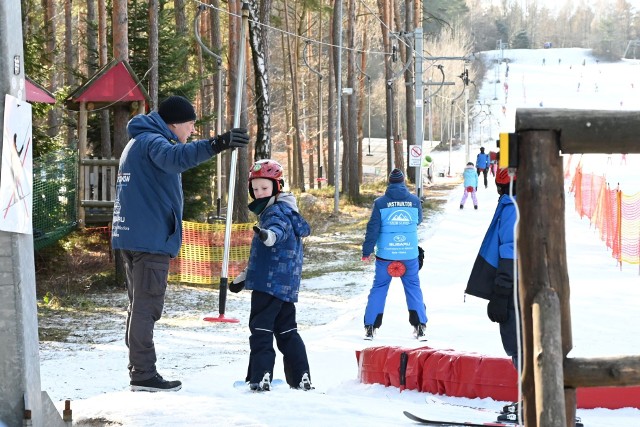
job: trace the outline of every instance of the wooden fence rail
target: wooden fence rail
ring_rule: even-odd
[[[516,131],[518,138],[517,198],[520,214],[518,237],[518,251],[519,289],[523,334],[523,363],[522,382],[524,402],[524,425],[543,427],[562,425],[573,426],[576,407],[576,387],[640,385],[640,355],[634,355],[608,358],[567,358],[572,345],[570,297],[565,235],[565,207],[562,153],[640,153],[640,111],[569,110],[561,109],[518,109],[516,113]]]

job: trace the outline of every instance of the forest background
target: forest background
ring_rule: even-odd
[[[415,182],[415,168],[405,168],[403,151],[415,143],[415,103],[413,63],[414,28],[423,27],[425,44],[421,56],[465,58],[459,61],[426,61],[424,80],[456,82],[450,86],[440,86],[436,96],[427,97],[433,120],[433,141],[462,139],[463,102],[464,72],[468,71],[469,104],[474,108],[476,88],[473,83],[483,71],[473,52],[502,48],[541,48],[546,42],[555,47],[590,47],[597,56],[621,58],[629,41],[640,38],[640,13],[630,2],[619,0],[589,2],[568,0],[551,8],[538,1],[429,0],[258,0],[249,2],[249,18],[246,55],[247,73],[240,123],[251,130],[252,142],[249,150],[240,150],[237,179],[243,183],[252,160],[272,157],[284,164],[290,189],[304,191],[326,184],[334,187],[336,147],[342,166],[338,185],[350,201],[359,201],[362,181],[362,142],[365,135],[388,139],[387,168],[402,167]],[[220,102],[224,129],[231,128],[237,75],[242,1],[208,0],[22,0],[25,74],[55,94],[58,104],[34,106],[34,157],[63,148],[77,148],[77,113],[64,107],[68,95],[113,59],[128,61],[149,95],[151,111],[166,96],[179,93],[194,101],[200,119],[196,127],[201,137],[213,135]],[[118,157],[127,143],[126,126],[132,111],[116,104],[89,115],[89,150],[95,157]],[[212,177],[216,159],[184,174],[185,219],[204,220],[214,201]],[[341,147],[336,146],[336,78],[341,78],[341,87],[352,88],[352,95],[341,97]],[[248,222],[246,185],[236,185],[234,220]],[[206,53],[193,34],[199,34],[204,45],[220,57],[219,61]],[[224,73],[222,97],[218,96],[218,72]],[[221,156],[225,173],[231,156]],[[369,110],[371,126],[365,126],[365,112]]]
[[[485,73],[478,52],[504,48],[542,48],[548,42],[554,47],[589,47],[598,58],[621,58],[630,42],[640,38],[640,14],[630,1],[619,0],[590,2],[570,0],[550,6],[533,1],[432,0],[258,0],[249,2],[243,99],[239,123],[249,129],[252,139],[249,150],[239,150],[233,222],[248,222],[246,179],[251,161],[273,157],[283,164],[289,189],[323,196],[327,206],[338,183],[342,202],[365,206],[381,188],[363,191],[363,140],[368,136],[387,139],[385,177],[392,167],[401,167],[414,184],[415,168],[405,167],[406,150],[415,143],[415,78],[412,59],[420,55],[425,60],[423,81],[456,83],[452,85],[425,86],[425,112],[429,108],[433,131],[430,140],[460,143],[464,138],[463,121],[482,112],[475,83]],[[78,153],[77,114],[65,104],[70,94],[113,60],[128,61],[150,98],[150,111],[167,95],[178,94],[191,98],[198,112],[197,135],[204,138],[214,135],[220,107],[223,131],[233,124],[241,22],[242,1],[149,0],[21,0],[26,75],[56,95],[56,105],[34,103],[34,163],[54,152]],[[97,268],[104,267],[105,242],[82,235],[54,246],[52,256],[41,250],[36,257],[39,294],[45,292],[49,281],[59,289],[70,271],[80,271],[82,262],[97,254]],[[184,173],[185,220],[205,222],[211,218],[217,196],[215,178],[216,162],[222,162],[221,188],[225,189],[230,157],[227,153]],[[106,108],[93,109],[89,115],[88,137],[89,151],[94,157],[118,158],[127,142],[126,124],[133,114],[129,107],[116,103]],[[424,29],[424,51],[414,52],[415,27]],[[340,147],[336,143],[338,101],[342,101]],[[313,216],[331,223],[330,209],[318,209]],[[351,95],[336,97],[339,77],[341,87],[353,89]],[[468,113],[465,118],[464,89],[468,89]],[[335,173],[337,152],[339,157],[339,178]],[[458,58],[454,60],[426,60],[440,57]],[[72,265],[58,260],[61,253]],[[313,229],[327,230],[324,223]]]

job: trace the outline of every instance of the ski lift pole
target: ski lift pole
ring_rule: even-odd
[[[238,155],[237,148],[232,148],[229,177],[229,184],[227,210],[224,240],[223,257],[219,290],[219,318],[206,318],[203,320],[212,321],[236,323],[240,320],[224,318],[228,285],[228,269],[230,246],[232,224],[233,204],[235,189],[235,180],[237,165],[237,159]],[[239,47],[239,53],[237,70],[236,93],[234,111],[233,129],[240,127],[240,118],[242,105],[243,85],[245,70],[245,60],[246,34],[249,12],[249,6],[247,2],[243,2],[242,9],[242,20]]]

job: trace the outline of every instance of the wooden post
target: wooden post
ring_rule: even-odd
[[[532,312],[534,370],[536,415],[538,423],[538,427],[566,425],[565,403],[563,396],[563,369],[561,347],[561,336],[560,332],[561,316],[558,297],[555,291],[546,285],[534,298]]]
[[[517,200],[520,211],[518,242],[519,286],[524,349],[522,381],[524,401],[524,421],[527,426],[537,426],[535,403],[536,390],[534,372],[532,309],[534,297],[546,287],[553,288],[558,295],[560,305],[562,348],[557,350],[565,357],[572,347],[569,298],[569,285],[566,258],[564,181],[562,162],[559,152],[558,134],[551,130],[542,131],[533,130],[518,132],[518,148],[519,162],[517,174]],[[565,389],[565,401],[574,402],[576,389]]]
[[[79,228],[84,228],[86,224],[85,221],[85,210],[82,204],[82,200],[85,195],[85,179],[84,172],[85,168],[82,164],[82,160],[86,157],[87,127],[88,121],[88,115],[86,106],[86,102],[82,101],[79,107],[78,130],[78,153],[79,159],[77,200],[78,206],[78,222]]]

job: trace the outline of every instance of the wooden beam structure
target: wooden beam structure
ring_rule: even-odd
[[[566,358],[572,347],[570,296],[565,235],[565,196],[562,154],[585,153],[640,153],[640,111],[577,110],[559,109],[517,109],[516,114],[516,131],[518,138],[517,198],[520,214],[517,242],[518,254],[518,284],[523,334],[523,366],[522,379],[524,418],[524,425],[542,427],[564,421],[568,427],[574,425],[577,387],[640,385],[640,356],[592,359],[572,359]],[[565,407],[564,417],[559,413],[558,404]]]

